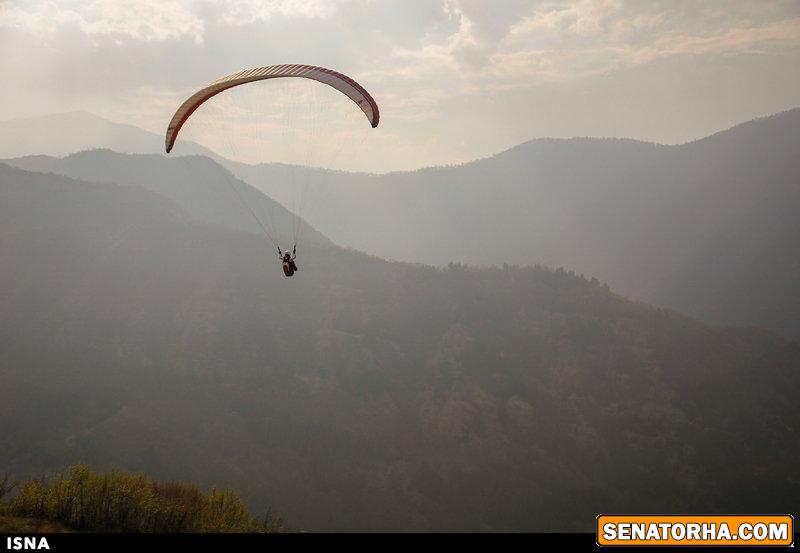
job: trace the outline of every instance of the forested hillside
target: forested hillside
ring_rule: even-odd
[[[561,270],[507,266],[481,269],[452,265],[441,268],[389,262],[318,241],[301,252],[298,275],[286,280],[263,237],[203,221],[175,200],[141,186],[91,183],[0,166],[0,349],[2,353],[0,397],[0,467],[19,477],[57,470],[73,462],[145,472],[154,476],[239,489],[253,509],[269,505],[293,528],[322,530],[591,530],[597,512],[795,512],[800,501],[797,436],[800,346],[766,331],[711,327],[681,315],[620,298],[601,283]],[[193,159],[165,163],[206,163]]]

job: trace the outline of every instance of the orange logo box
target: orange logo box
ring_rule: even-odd
[[[793,546],[794,518],[790,515],[598,515],[596,533],[598,546],[682,546],[717,546],[721,545],[762,546]]]

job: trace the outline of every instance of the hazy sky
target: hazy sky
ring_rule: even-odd
[[[245,1],[201,0],[74,1],[0,0],[0,119],[84,109],[116,121],[130,123],[162,134],[175,107],[195,89],[220,76],[244,68],[280,63],[307,63],[327,66],[352,75],[372,92],[382,109],[381,126],[363,142],[368,155],[346,157],[340,164],[348,168],[381,171],[464,161],[485,156],[535,137],[614,136],[673,143],[700,137],[740,122],[800,105],[800,0],[705,1],[671,0],[520,1],[514,0],[319,0]],[[269,151],[243,152],[242,159],[271,161]],[[215,147],[213,132],[204,141]]]

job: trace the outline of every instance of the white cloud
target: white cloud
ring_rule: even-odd
[[[267,21],[276,15],[312,18],[322,18],[331,17],[342,3],[342,0],[213,0],[215,11],[222,14],[222,20],[226,23],[236,26],[246,25],[258,21]]]
[[[37,33],[50,33],[67,24],[75,24],[87,35],[121,35],[144,41],[163,41],[189,35],[197,42],[202,41],[204,22],[193,13],[190,1],[138,0],[134,1],[78,0],[56,2],[51,0],[8,0],[0,6],[0,27],[17,27]]]
[[[436,159],[449,163],[502,148],[510,141],[546,133],[554,135],[587,134],[585,112],[600,113],[608,109],[611,83],[623,97],[634,86],[625,80],[630,71],[669,63],[674,78],[684,79],[701,61],[713,71],[737,65],[739,73],[762,71],[747,60],[759,55],[780,70],[784,90],[742,92],[739,79],[728,89],[720,82],[715,91],[753,108],[746,113],[762,114],[800,98],[796,68],[800,60],[800,4],[795,0],[709,0],[703,3],[687,0],[448,0],[157,0],[0,0],[0,72],[18,77],[0,88],[0,117],[82,108],[158,131],[174,109],[194,88],[240,68],[288,61],[320,64],[344,71],[363,83],[381,104],[382,120],[375,146],[386,151],[369,159],[388,168],[415,166]],[[540,101],[544,90],[563,105],[558,115],[529,128],[516,124],[520,113]],[[663,97],[668,87],[650,93],[680,112],[692,99]],[[632,124],[623,131],[652,139],[646,126]],[[618,133],[614,117],[606,116],[601,134]],[[649,120],[644,100],[639,113],[626,113],[627,120]],[[677,117],[663,136],[681,136]],[[711,113],[720,105],[704,99]]]

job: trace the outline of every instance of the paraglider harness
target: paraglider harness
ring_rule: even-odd
[[[295,262],[296,256],[296,245],[294,245],[291,255],[287,250],[285,253],[281,251],[280,247],[278,247],[278,254],[282,261],[282,267],[285,277],[291,277],[298,270],[297,266]]]

